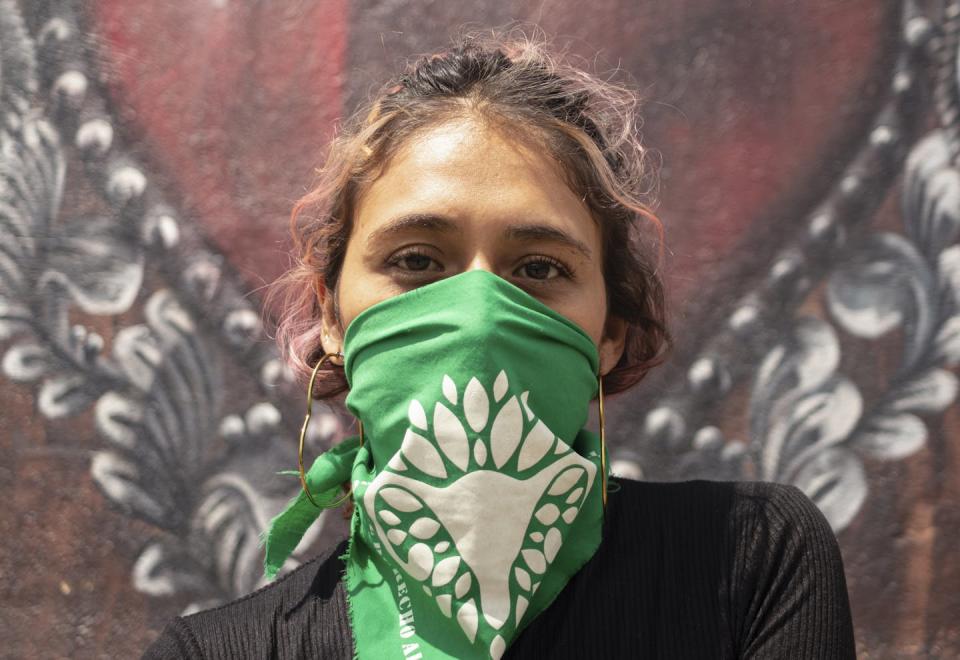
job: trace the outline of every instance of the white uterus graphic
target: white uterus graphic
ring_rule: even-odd
[[[445,616],[455,617],[472,643],[476,637],[481,617],[494,631],[517,626],[543,575],[558,553],[564,535],[577,516],[595,479],[596,465],[574,451],[534,415],[527,404],[528,392],[507,398],[508,378],[502,370],[493,384],[493,402],[505,401],[490,424],[490,396],[475,377],[466,385],[460,407],[472,434],[442,400],[435,404],[431,429],[423,405],[414,399],[409,406],[409,428],[399,450],[369,486],[363,497],[364,507],[388,553],[409,576],[423,583]],[[445,400],[456,410],[458,401],[456,384],[446,375],[442,387]],[[491,656],[499,657],[505,643],[498,635],[491,646]],[[524,414],[530,430],[524,435]],[[516,587],[511,595],[511,575]]]

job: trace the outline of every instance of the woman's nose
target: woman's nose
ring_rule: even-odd
[[[478,270],[484,270],[499,275],[496,271],[492,260],[482,253],[477,253],[468,264],[465,270],[467,271]]]

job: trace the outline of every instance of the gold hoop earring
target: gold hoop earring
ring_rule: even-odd
[[[307,485],[303,463],[303,450],[306,433],[312,414],[313,392],[315,380],[321,366],[331,357],[343,357],[340,352],[331,352],[323,355],[313,369],[308,383],[307,394],[307,405],[305,417],[300,431],[299,440],[298,457],[299,475],[302,488],[310,502],[317,508],[335,508],[347,500],[351,495],[352,489],[347,491],[343,497],[331,504],[322,507],[316,503],[311,494]],[[363,446],[363,429],[362,422],[358,419],[360,442],[360,446]]]
[[[604,401],[602,376],[598,374],[598,385],[599,393],[598,397],[599,409],[600,442],[601,446],[600,456],[601,460],[602,486],[602,502],[605,510],[607,503],[607,458],[605,436]]]

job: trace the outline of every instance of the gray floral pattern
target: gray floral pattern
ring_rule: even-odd
[[[728,325],[688,369],[684,394],[669,396],[656,403],[643,419],[645,443],[654,452],[619,451],[614,466],[626,475],[669,479],[702,477],[769,480],[797,485],[819,506],[837,532],[848,526],[867,500],[868,492],[862,457],[896,461],[916,453],[928,439],[928,417],[942,412],[956,400],[958,352],[958,223],[960,219],[960,178],[957,171],[956,84],[942,91],[944,77],[935,64],[946,43],[955,43],[956,21],[945,20],[940,30],[913,3],[904,3],[903,51],[894,71],[888,104],[878,115],[869,138],[831,194],[809,216],[807,233],[797,245],[787,246],[772,262],[767,281],[730,313]],[[897,330],[903,335],[901,363],[879,396],[866,400],[861,386],[842,372],[842,334],[864,340],[877,340]],[[902,168],[902,233],[863,231],[861,227],[879,201],[876,192],[894,184],[887,172]],[[709,418],[733,387],[742,383],[749,387],[748,440],[726,439]],[[945,125],[910,144],[909,135],[916,125],[918,78],[928,65],[933,83],[938,81]],[[824,279],[827,315],[823,318],[795,313]],[[945,63],[953,77],[957,51]]]
[[[184,243],[184,229],[165,202],[155,196],[142,169],[118,149],[109,121],[95,118],[77,126],[72,140],[62,132],[72,121],[53,121],[57,103],[98,105],[85,75],[76,70],[55,75],[48,104],[42,97],[35,42],[26,31],[16,3],[0,1],[0,93],[3,124],[0,130],[0,338],[8,343],[0,364],[5,378],[35,387],[37,407],[49,419],[92,415],[104,446],[91,458],[91,474],[105,497],[124,513],[146,521],[158,531],[132,566],[134,586],[157,597],[183,591],[197,598],[188,611],[246,594],[264,582],[258,534],[299,488],[295,479],[286,478],[280,488],[269,477],[296,460],[289,444],[277,440],[290,435],[275,404],[268,399],[249,401],[245,409],[225,400],[227,364],[251,353],[251,343],[260,336],[259,315],[224,283],[218,257]],[[78,175],[67,166],[78,157],[104,174],[100,193],[112,212],[101,216],[75,217],[62,204],[67,178]],[[70,323],[73,309],[90,316],[118,316],[130,311],[140,299],[145,322],[120,328],[106,353],[104,339],[81,323]],[[256,363],[245,362],[248,375],[265,393],[287,377],[274,353],[254,355]],[[172,287],[146,291],[143,278],[151,260],[180,260],[182,277]],[[52,17],[41,31],[40,42],[68,38],[76,32],[69,16]],[[325,412],[312,427],[314,447],[340,431],[335,417]],[[195,310],[201,305],[208,323],[220,311],[219,333],[198,322]],[[303,543],[307,547],[322,530],[316,525]],[[216,295],[222,310],[209,310]]]

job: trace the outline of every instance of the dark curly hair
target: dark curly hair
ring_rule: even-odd
[[[638,95],[625,85],[614,84],[567,62],[563,55],[549,53],[549,44],[538,29],[532,37],[515,28],[503,31],[460,31],[447,51],[421,56],[398,77],[389,81],[335,132],[316,185],[294,205],[291,220],[295,264],[272,285],[267,301],[281,297],[276,336],[286,362],[298,376],[308,375],[323,352],[320,340],[323,297],[329,293],[335,296],[357,199],[404,143],[431,127],[464,116],[480,118],[521,139],[536,141],[559,161],[569,186],[586,204],[601,228],[603,269],[609,312],[628,323],[625,349],[620,361],[604,378],[605,393],[618,393],[639,382],[652,367],[662,362],[672,342],[665,324],[664,292],[657,266],[662,258],[663,227],[646,202],[656,183],[639,136]],[[318,377],[318,398],[330,397],[347,390],[342,367],[328,363]]]

